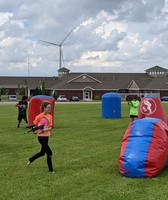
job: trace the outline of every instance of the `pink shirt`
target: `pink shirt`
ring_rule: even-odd
[[[46,114],[42,113],[38,115],[37,115],[34,121],[32,122],[36,125],[35,126],[43,125],[45,127],[43,128],[48,128],[52,127],[52,115],[50,114]],[[49,137],[51,134],[51,132],[49,131],[44,132],[46,133],[41,133],[42,130],[38,130],[38,132],[37,136]]]

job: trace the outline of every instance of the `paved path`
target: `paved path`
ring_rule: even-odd
[[[97,102],[91,101],[81,101],[77,102],[73,101],[75,102],[71,102],[67,101],[69,102],[55,102],[55,104],[101,104],[101,101]],[[7,102],[0,102],[0,105],[14,105],[18,102],[14,101],[11,101]]]

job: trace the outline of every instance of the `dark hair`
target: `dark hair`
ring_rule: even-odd
[[[29,98],[26,96],[22,96],[22,100],[27,100]]]
[[[44,108],[46,108],[50,103],[50,105],[52,104],[48,101],[43,101],[41,107],[41,112],[45,111],[44,110]]]
[[[138,96],[136,95],[134,95],[133,99],[137,100],[138,98]]]

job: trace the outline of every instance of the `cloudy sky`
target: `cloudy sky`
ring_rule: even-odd
[[[61,67],[66,67],[72,72],[144,72],[145,69],[158,65],[168,69],[168,0],[46,0],[0,0],[0,76],[57,76],[59,67],[59,53],[61,48],[63,53],[61,59]],[[49,43],[42,42],[41,40],[49,42]],[[54,43],[55,45],[49,44]]]

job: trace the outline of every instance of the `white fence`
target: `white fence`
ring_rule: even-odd
[[[121,99],[122,101],[126,101],[126,97],[129,95],[132,95],[130,96],[134,95],[133,96],[136,95],[141,98],[146,97],[155,97],[159,98],[160,97],[160,93],[117,93],[121,95]]]

